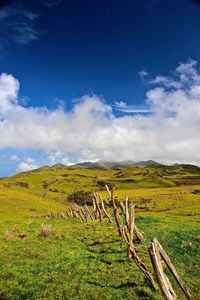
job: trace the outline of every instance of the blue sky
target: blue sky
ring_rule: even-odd
[[[0,1],[0,124],[1,128],[0,157],[0,176],[4,176],[45,164],[60,162],[68,164],[86,160],[122,160],[131,159],[135,161],[143,159],[154,159],[165,163],[184,162],[200,164],[200,157],[195,150],[199,145],[199,98],[198,94],[199,78],[200,41],[199,37],[200,19],[200,10],[199,1],[181,0],[151,0],[131,1],[111,0],[81,1],[47,0],[7,1]]]

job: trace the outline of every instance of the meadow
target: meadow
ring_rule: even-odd
[[[68,200],[68,196],[76,191],[93,191],[98,190],[107,202],[107,196],[104,185],[115,185],[116,190],[115,195],[117,200],[123,200],[126,194],[136,208],[136,223],[138,227],[144,234],[144,242],[136,245],[140,256],[149,268],[153,271],[147,250],[150,244],[152,237],[156,237],[170,256],[177,270],[191,292],[195,300],[200,299],[200,281],[199,277],[200,255],[199,247],[200,235],[200,169],[190,166],[180,166],[168,167],[152,166],[144,168],[136,167],[129,167],[100,169],[68,168],[58,165],[51,168],[45,167],[35,171],[22,173],[0,180],[0,299],[20,300],[25,299],[45,300],[62,299],[153,299],[163,299],[160,293],[155,293],[134,263],[127,258],[127,247],[122,238],[118,235],[115,224],[110,224],[105,218],[101,224],[97,220],[88,222],[67,218],[44,219],[43,216],[49,213],[65,212],[72,203]],[[52,224],[52,234],[47,237],[40,236],[40,229],[42,224]],[[174,280],[169,276],[180,300],[184,297]],[[110,214],[111,208],[107,206]]]

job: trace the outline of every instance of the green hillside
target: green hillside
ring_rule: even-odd
[[[0,299],[10,299],[14,300],[29,299],[99,299],[162,299],[162,295],[153,292],[142,274],[133,263],[127,259],[126,246],[122,238],[118,236],[115,224],[111,224],[105,219],[101,225],[98,221],[84,223],[78,220],[68,218],[64,219],[57,218],[51,219],[43,218],[49,213],[65,212],[66,208],[72,204],[67,197],[76,191],[100,191],[106,201],[105,184],[115,185],[116,190],[115,195],[118,200],[122,200],[127,194],[136,207],[136,223],[144,234],[145,240],[143,244],[137,246],[140,255],[147,265],[152,269],[147,250],[151,239],[155,235],[169,254],[175,266],[196,299],[200,299],[200,282],[198,274],[200,259],[199,246],[200,184],[200,168],[189,165],[180,165],[167,167],[162,165],[152,164],[140,167],[132,165],[126,166],[106,165],[99,167],[96,163],[83,166],[67,167],[62,165],[48,166],[32,171],[18,174],[0,181]],[[42,224],[52,224],[52,235],[47,238],[38,236]],[[184,298],[174,282],[175,289],[180,299]],[[108,210],[111,214],[111,209],[107,205]]]

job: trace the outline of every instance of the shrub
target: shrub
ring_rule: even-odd
[[[93,197],[91,193],[91,192],[80,190],[74,192],[68,196],[68,200],[71,202],[76,203],[80,205],[86,204],[88,205],[92,205],[93,203]]]
[[[52,235],[52,225],[50,224],[42,224],[39,232],[39,236],[42,237],[48,237]]]

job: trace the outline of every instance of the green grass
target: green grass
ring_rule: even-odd
[[[148,173],[145,169],[141,169],[142,174],[138,174],[141,168],[122,168],[123,177],[119,178],[115,177],[119,170],[98,171],[94,170],[44,170],[27,174],[21,174],[0,181],[0,299],[7,300],[17,300],[30,299],[34,300],[75,299],[99,299],[112,299],[157,300],[162,299],[162,295],[153,292],[143,275],[137,268],[135,264],[127,259],[126,243],[118,235],[115,224],[111,224],[106,220],[101,224],[96,221],[85,223],[72,219],[44,219],[40,217],[50,212],[58,212],[65,211],[66,206],[64,203],[69,193],[77,189],[94,190],[98,188],[97,181],[102,180],[111,182],[115,181],[122,182],[127,179],[144,180],[144,174]],[[170,256],[175,266],[194,296],[195,300],[200,299],[200,281],[199,277],[200,253],[199,249],[200,235],[199,213],[200,205],[200,195],[192,193],[194,189],[200,190],[200,186],[182,186],[168,187],[164,184],[156,188],[148,187],[147,183],[142,189],[137,185],[131,189],[129,181],[123,190],[123,184],[120,189],[116,189],[116,195],[120,201],[127,195],[136,206],[136,223],[145,236],[144,244],[136,244],[140,256],[151,270],[152,268],[148,253],[148,248],[152,237],[156,237]],[[39,237],[38,233],[43,223],[52,225],[53,232],[52,236],[45,238]],[[173,279],[170,277],[180,300],[185,299]],[[28,182],[28,188],[12,185],[7,184],[17,182]],[[14,235],[10,240],[6,240],[4,236],[6,229]],[[42,183],[45,180],[51,183],[46,191],[43,187]],[[63,189],[66,193],[54,192],[50,191],[49,188]],[[142,199],[151,199],[146,205]],[[102,192],[103,197],[107,198],[106,192]],[[20,238],[23,234],[26,238]]]

